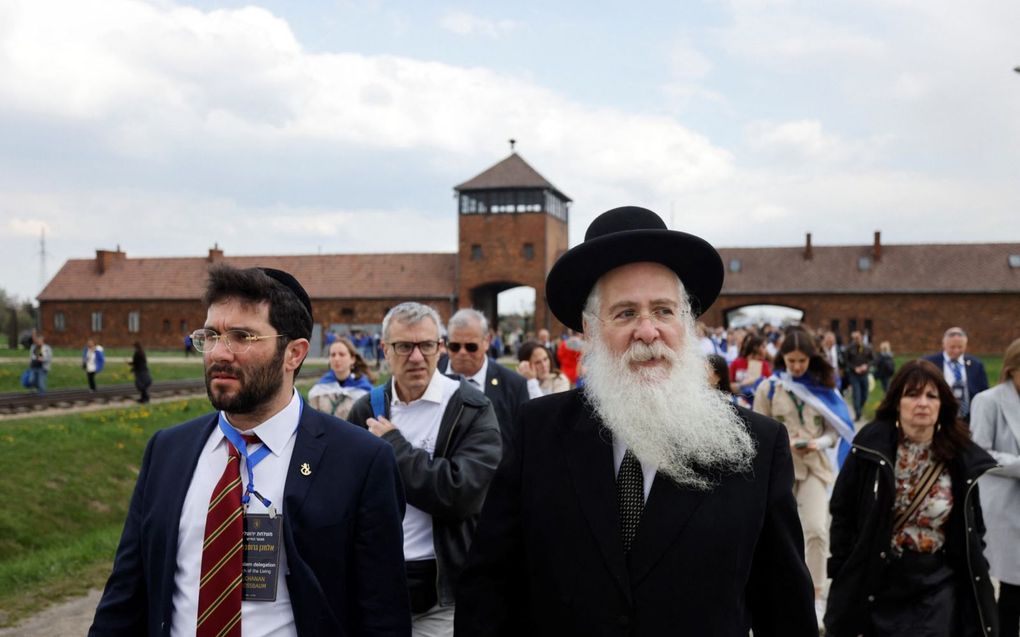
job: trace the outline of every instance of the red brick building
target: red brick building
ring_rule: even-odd
[[[826,326],[845,338],[854,329],[869,332],[873,342],[889,340],[895,352],[914,353],[939,351],[943,331],[957,324],[969,333],[969,348],[971,352],[1001,355],[1009,343],[1020,335],[1020,244],[970,244],[882,245],[880,232],[875,233],[872,245],[848,246],[812,246],[810,233],[803,247],[765,248],[720,248],[727,274],[721,296],[703,318],[708,325],[725,325],[727,313],[745,306],[760,304],[784,305],[804,312],[803,322],[812,327]]]
[[[375,328],[391,306],[410,299],[434,306],[445,321],[459,307],[475,306],[495,320],[497,293],[523,284],[536,288],[536,324],[559,330],[544,304],[544,279],[556,258],[567,248],[567,225],[570,200],[515,153],[457,188],[459,219],[458,254],[424,253],[303,255],[231,257],[214,246],[205,257],[159,258],[129,258],[124,251],[97,250],[95,259],[69,259],[39,295],[41,326],[53,346],[78,346],[91,336],[106,346],[124,346],[140,340],[146,347],[169,348],[182,346],[184,336],[204,324],[205,314],[200,302],[209,265],[220,261],[238,267],[267,266],[289,271],[305,286],[313,302],[314,317],[319,334],[334,326]]]
[[[562,331],[544,303],[544,278],[556,259],[568,247],[569,198],[514,153],[455,189],[458,195],[458,252],[454,254],[394,254],[231,257],[214,247],[205,258],[128,258],[125,252],[98,250],[95,259],[70,259],[40,294],[41,327],[55,346],[78,346],[91,335],[107,346],[124,346],[138,339],[148,347],[178,347],[185,335],[205,322],[200,300],[208,265],[221,261],[240,267],[262,265],[290,271],[304,284],[312,298],[318,333],[335,326],[376,326],[391,306],[406,299],[432,304],[446,320],[456,308],[474,306],[495,319],[497,293],[522,284],[536,289],[535,326]],[[758,304],[784,305],[802,311],[805,324],[829,327],[845,338],[853,328],[869,332],[873,341],[889,340],[896,352],[936,351],[945,328],[957,324],[969,331],[972,352],[1000,354],[1020,332],[1020,244],[882,245],[878,232],[870,246],[812,246],[809,234],[803,247],[757,248],[721,248],[727,275],[721,297],[703,318],[708,325],[726,325],[729,312]]]

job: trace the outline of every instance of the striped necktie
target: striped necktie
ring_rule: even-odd
[[[963,371],[962,366],[959,360],[954,359],[949,361],[954,378],[953,386],[959,396],[959,415],[965,419],[969,414],[969,397],[967,387],[963,377]]]
[[[242,488],[240,477],[240,455],[230,442],[225,440],[229,455],[225,468],[211,496],[207,514],[202,557],[196,637],[241,637],[242,563],[243,513],[241,504]],[[255,436],[243,436],[248,445],[258,440]]]

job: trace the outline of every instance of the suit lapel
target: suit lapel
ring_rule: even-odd
[[[212,415],[207,423],[203,424],[199,434],[189,438],[179,456],[172,448],[161,452],[179,459],[187,459],[187,473],[174,472],[177,479],[161,481],[170,490],[164,494],[166,505],[164,512],[167,528],[165,557],[162,571],[163,577],[163,591],[167,594],[163,600],[164,614],[169,617],[175,575],[177,568],[177,549],[179,541],[180,522],[184,504],[201,452],[218,421],[218,413]],[[167,464],[172,468],[181,466],[172,461]]]
[[[661,474],[657,474],[654,481],[634,539],[629,558],[629,569],[632,586],[637,586],[650,571],[686,525],[691,516],[701,505],[709,492],[680,488],[667,477]]]
[[[994,397],[996,402],[1002,406],[1001,413],[1004,420],[1007,426],[1017,441],[1020,446],[1020,394],[1011,380],[1008,378],[1003,382],[991,391],[997,391],[999,395]]]
[[[284,513],[292,520],[302,504],[315,477],[321,457],[325,449],[325,444],[321,439],[324,433],[322,420],[318,418],[315,411],[304,404],[302,408],[302,415],[299,421],[297,434],[284,489],[284,498],[286,506]]]
[[[563,430],[562,434],[567,465],[580,508],[599,547],[606,565],[618,587],[629,602],[631,598],[624,553],[619,529],[615,483],[613,477],[613,458],[612,445],[608,435],[600,436],[601,425],[587,409],[582,409],[577,421]]]

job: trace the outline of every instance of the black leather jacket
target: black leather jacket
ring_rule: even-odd
[[[451,398],[443,414],[433,458],[424,450],[413,446],[397,429],[384,434],[382,438],[392,444],[405,491],[407,503],[431,515],[433,522],[433,539],[438,571],[437,592],[440,606],[455,604],[455,591],[461,573],[466,563],[471,541],[489,485],[501,460],[502,451],[500,430],[492,404],[482,392],[465,380],[460,380],[460,387]],[[365,395],[355,403],[348,416],[350,422],[365,428],[367,419],[373,416],[369,395]],[[388,382],[385,389],[386,417],[390,415],[392,384]]]
[[[895,480],[894,469],[899,434],[893,423],[876,421],[865,426],[855,438],[853,448],[840,472],[830,501],[831,523],[828,575],[832,578],[825,617],[826,635],[839,637],[869,634],[870,603],[882,583],[886,567],[891,559],[890,544],[892,533]],[[947,521],[945,552],[947,561],[956,574],[957,624],[950,633],[960,637],[994,637],[999,634],[994,594],[983,549],[984,527],[977,484],[978,477],[997,464],[984,450],[969,442],[948,465],[952,480],[953,508]]]

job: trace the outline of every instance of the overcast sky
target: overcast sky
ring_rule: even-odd
[[[717,246],[800,245],[809,230],[816,245],[870,243],[876,229],[886,242],[1020,242],[1020,73],[1020,2],[921,0],[750,0],[626,3],[556,2],[470,3],[319,0],[192,0],[0,0],[0,287],[27,299],[41,290],[39,231],[46,231],[46,281],[70,258],[91,258],[96,248],[122,248],[130,256],[202,256],[216,242],[228,255],[456,250],[456,210],[452,187],[507,156],[511,136],[523,157],[572,199],[571,244],[577,244],[594,215],[617,205],[638,204],[657,210],[674,227],[703,236]]]

